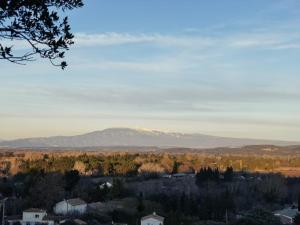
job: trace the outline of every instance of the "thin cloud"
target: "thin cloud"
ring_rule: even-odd
[[[261,31],[257,31],[257,32],[250,34],[241,34],[231,38],[230,37],[228,41],[230,46],[238,48],[253,48],[274,49],[288,49],[297,48],[300,44],[300,33],[295,32],[291,32],[287,34],[286,33],[278,32],[280,33]]]
[[[194,49],[205,49],[225,47],[233,48],[271,48],[275,50],[299,48],[300,43],[299,39],[300,37],[300,33],[296,31],[294,26],[289,25],[288,29],[279,25],[277,28],[264,28],[251,31],[250,33],[242,30],[236,33],[227,34],[227,35],[220,34],[212,36],[202,34],[200,28],[188,28],[177,34],[145,33],[128,33],[113,32],[95,33],[91,34],[87,33],[75,33],[75,39],[74,37],[75,44],[73,47],[77,48],[86,47],[110,47],[124,45],[129,45],[150,44],[162,47],[170,47]],[[11,41],[6,39],[4,40],[0,40],[3,45],[8,46],[13,46],[13,50],[25,50],[31,47],[24,41]]]
[[[76,90],[68,88],[35,88],[33,87],[22,91],[33,96],[38,96],[42,100],[46,98],[51,99],[57,103],[74,105],[78,105],[107,106],[110,108],[122,108],[146,110],[153,110],[169,112],[175,110],[178,112],[216,112],[243,111],[242,107],[238,109],[234,106],[243,106],[244,110],[248,111],[255,104],[256,106],[260,105],[260,111],[264,107],[265,103],[271,104],[276,103],[280,100],[281,104],[297,102],[300,97],[300,94],[296,92],[283,92],[268,90],[270,91],[257,89],[255,90],[221,90],[212,88],[186,89],[173,88],[157,89],[150,88],[144,89],[140,88],[116,87],[108,87],[99,89],[91,88],[77,88]]]
[[[198,37],[185,36],[179,35],[175,35],[153,34],[138,33],[134,34],[130,33],[125,33],[110,32],[106,33],[92,34],[83,33],[79,33],[75,34],[75,42],[77,47],[98,46],[112,46],[116,45],[137,44],[141,44],[141,43],[145,44],[150,43],[165,46],[190,47],[194,46],[203,47],[208,46],[214,43],[213,38],[197,36]]]
[[[257,29],[256,31],[252,31],[252,33],[248,33],[241,31],[238,33],[230,34],[222,36],[204,36],[199,33],[195,33],[191,35],[183,35],[179,34],[175,35],[156,34],[134,33],[120,33],[114,32],[94,34],[78,33],[75,36],[75,42],[77,47],[87,47],[128,45],[149,44],[158,45],[161,47],[171,47],[195,49],[227,47],[242,48],[264,48],[283,49],[285,48],[290,49],[294,47],[298,48],[300,44],[299,37],[300,39],[300,33],[293,31],[273,31],[272,29],[268,30],[261,30]]]
[[[173,60],[171,59],[165,60],[160,61],[145,62],[141,61],[115,61],[103,60],[99,60],[92,62],[82,62],[82,61],[75,64],[74,67],[78,68],[93,69],[104,71],[134,72],[149,73],[158,73],[162,74],[167,73],[175,73],[184,69],[185,65],[177,60]]]

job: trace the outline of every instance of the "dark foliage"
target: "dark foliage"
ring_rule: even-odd
[[[224,180],[229,182],[232,181],[234,174],[233,167],[227,167],[226,171],[224,173]]]
[[[219,181],[220,173],[218,169],[219,168],[213,169],[209,167],[208,167],[206,168],[201,168],[199,172],[196,175],[196,183],[199,187],[203,182],[210,181]]]
[[[254,209],[248,213],[242,218],[237,221],[234,225],[281,225],[280,219],[277,217],[272,214],[274,213],[261,209]]]
[[[174,174],[178,173],[178,169],[180,165],[177,161],[174,161],[173,166],[172,173]]]
[[[300,225],[300,214],[297,214],[294,218],[294,224],[296,225]]]
[[[286,178],[279,174],[255,173],[237,171],[230,166],[232,162],[225,160],[219,170],[215,166],[214,160],[210,159],[194,162],[196,156],[186,157],[182,155],[166,158],[161,155],[139,154],[122,154],[118,153],[109,155],[101,154],[97,155],[80,154],[57,156],[51,152],[39,156],[33,155],[18,158],[19,173],[0,180],[0,191],[5,197],[10,196],[6,209],[7,215],[21,214],[24,209],[31,207],[37,207],[52,210],[54,204],[65,198],[80,198],[89,203],[101,201],[109,204],[113,211],[98,214],[94,211],[83,217],[84,221],[94,225],[104,222],[111,222],[113,218],[117,222],[127,222],[131,225],[136,223],[143,216],[156,211],[159,215],[164,216],[166,225],[226,224],[235,224],[274,225],[278,224],[278,218],[273,217],[271,211],[282,209],[285,205],[296,202],[299,193],[299,179],[293,178]],[[200,163],[203,167],[196,176],[189,174],[180,178],[161,178],[157,172],[155,177],[143,177],[148,173],[139,171],[140,166],[147,163],[163,165],[171,173],[176,170],[180,173],[186,171],[188,163],[195,166]],[[99,186],[107,182],[111,182],[113,186]],[[269,211],[251,209],[258,206]],[[13,156],[5,153],[2,157],[6,159]],[[121,208],[113,208],[116,203],[121,205]],[[237,215],[242,215],[242,218],[237,220]],[[74,170],[78,167],[82,171]]]
[[[300,194],[298,194],[298,210],[300,213]]]
[[[13,188],[11,184],[7,181],[7,178],[2,178],[2,185],[0,186],[0,190],[1,194],[5,197],[7,197],[11,196],[13,192]]]
[[[112,198],[117,198],[121,197],[124,193],[124,189],[122,180],[117,178],[114,178],[113,180],[112,187],[110,193]]]
[[[140,213],[141,213],[145,210],[145,206],[142,198],[139,198],[138,201],[137,211]]]
[[[73,170],[65,172],[64,176],[65,182],[66,183],[65,186],[65,190],[67,191],[71,191],[79,181],[80,180],[80,176],[78,170]]]

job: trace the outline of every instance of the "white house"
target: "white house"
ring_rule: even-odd
[[[146,216],[141,218],[141,225],[163,225],[164,223],[164,217],[162,217],[158,215],[154,212],[153,213],[153,214]]]
[[[112,188],[113,184],[112,186],[112,183],[108,182],[106,182],[100,185],[99,186],[99,187],[101,190],[105,188],[105,187],[109,189]]]
[[[57,214],[65,215],[70,214],[80,214],[78,215],[84,214],[87,210],[87,203],[81,199],[79,198],[75,198],[73,199],[63,200],[63,201],[56,203],[56,205],[54,207],[54,213]]]
[[[22,225],[42,225],[40,224],[47,225],[54,225],[54,221],[47,218],[47,213],[45,210],[33,208],[31,208],[24,211],[23,212],[22,219],[14,219],[6,221],[11,225],[19,222]]]
[[[173,176],[171,174],[167,174],[165,173],[160,176],[163,178],[167,178],[169,179]]]
[[[294,218],[299,212],[297,208],[290,207],[277,211],[274,212],[274,215],[279,217],[282,223],[285,224],[293,224],[294,220]]]
[[[177,174],[173,174],[172,177],[177,178],[179,178],[187,176],[187,174],[185,173],[175,173]]]

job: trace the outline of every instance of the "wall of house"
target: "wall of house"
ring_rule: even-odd
[[[23,221],[38,222],[42,221],[45,216],[47,215],[46,212],[23,212]]]
[[[74,206],[73,206],[69,204],[65,201],[63,201],[58,203],[57,203],[54,208],[55,215],[56,214],[60,214],[64,215],[69,214],[84,214],[86,212],[87,208],[87,204],[80,205]]]
[[[71,207],[71,212],[73,213],[84,214],[86,212],[87,208],[87,204],[82,205],[72,206]]]
[[[141,221],[141,225],[163,225],[163,223],[161,221],[151,218],[144,220]]]
[[[30,225],[42,225],[40,224],[47,225],[54,225],[55,224],[54,221],[36,221],[34,222],[30,222]],[[20,221],[20,224],[23,225],[28,225],[29,222],[25,221]]]
[[[65,201],[61,201],[63,202],[60,202],[55,205],[53,210],[55,214],[61,214],[65,215],[67,212],[67,205]]]
[[[30,222],[21,220],[20,223],[22,225],[26,225],[30,224],[31,225],[42,225],[40,224],[47,225],[54,225],[54,221],[40,221]],[[10,224],[11,225],[14,223]]]

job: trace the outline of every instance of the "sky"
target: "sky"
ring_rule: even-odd
[[[113,127],[143,128],[167,131],[208,134],[222,136],[300,141],[300,135],[300,0],[260,0],[244,1],[228,0],[224,1],[214,0],[207,1],[191,0],[134,0],[122,1],[86,0],[84,7],[67,13],[75,36],[75,43],[65,56],[69,65],[65,71],[53,66],[46,60],[40,59],[22,66],[0,61],[0,139],[10,139],[27,137],[61,135],[73,135]],[[17,51],[23,51],[24,46],[16,44]]]

